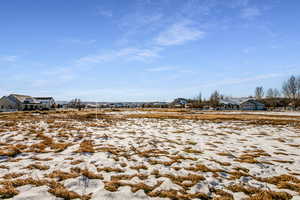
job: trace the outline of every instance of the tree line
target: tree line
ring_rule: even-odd
[[[282,85],[280,89],[276,88],[268,88],[266,91],[263,86],[259,86],[255,88],[253,95],[247,96],[250,98],[254,98],[261,102],[265,104],[266,107],[271,109],[280,108],[294,108],[300,107],[300,76],[291,75],[287,80],[283,81]],[[231,98],[221,94],[217,91],[215,91],[210,95],[209,99],[203,99],[201,93],[194,98],[188,100],[192,107],[198,108],[209,107],[214,107],[214,108],[218,107],[221,99]]]

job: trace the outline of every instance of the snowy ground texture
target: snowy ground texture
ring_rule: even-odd
[[[122,200],[149,199],[246,199],[252,200],[265,199],[300,199],[300,129],[294,126],[287,125],[257,124],[236,120],[216,121],[204,120],[145,118],[121,118],[124,113],[118,112],[119,119],[86,120],[71,118],[62,118],[58,116],[28,114],[24,117],[0,117],[0,199],[33,200],[56,199],[118,199]]]

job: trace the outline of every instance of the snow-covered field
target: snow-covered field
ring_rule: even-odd
[[[251,114],[258,115],[256,114],[266,115],[276,115],[274,116],[278,115],[291,116],[300,116],[300,112],[298,111],[292,111],[280,112],[264,111],[251,111],[253,112],[249,111],[224,111],[226,112],[218,111],[214,111],[209,113],[229,114]]]
[[[300,199],[300,129],[292,126],[282,125],[262,125],[252,124],[237,120],[233,121],[216,122],[205,120],[136,118],[112,120],[80,120],[33,116],[32,118],[17,120],[10,120],[0,119],[0,198],[23,200],[66,199],[148,199]],[[125,113],[118,112],[119,117]]]

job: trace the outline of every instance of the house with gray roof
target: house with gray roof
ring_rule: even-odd
[[[49,109],[51,108],[48,103],[43,102],[41,98],[36,98],[26,95],[15,94],[11,94],[8,96],[3,96],[0,100],[0,111],[15,111],[32,110],[36,110]]]
[[[265,105],[262,103],[253,98],[223,98],[225,99],[220,99],[219,102],[220,108],[224,110],[265,110]]]

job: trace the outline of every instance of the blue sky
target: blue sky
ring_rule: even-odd
[[[0,96],[12,93],[28,94],[34,96],[53,96],[60,101],[78,97],[84,100],[111,101],[169,101],[176,97],[195,97],[200,91],[206,98],[212,91],[217,90],[226,95],[239,96],[252,95],[256,86],[281,88],[282,81],[292,74],[300,75],[300,11],[300,1],[296,0],[131,0],[73,0],[67,1],[55,0],[47,1],[25,0],[2,0],[0,4]]]

